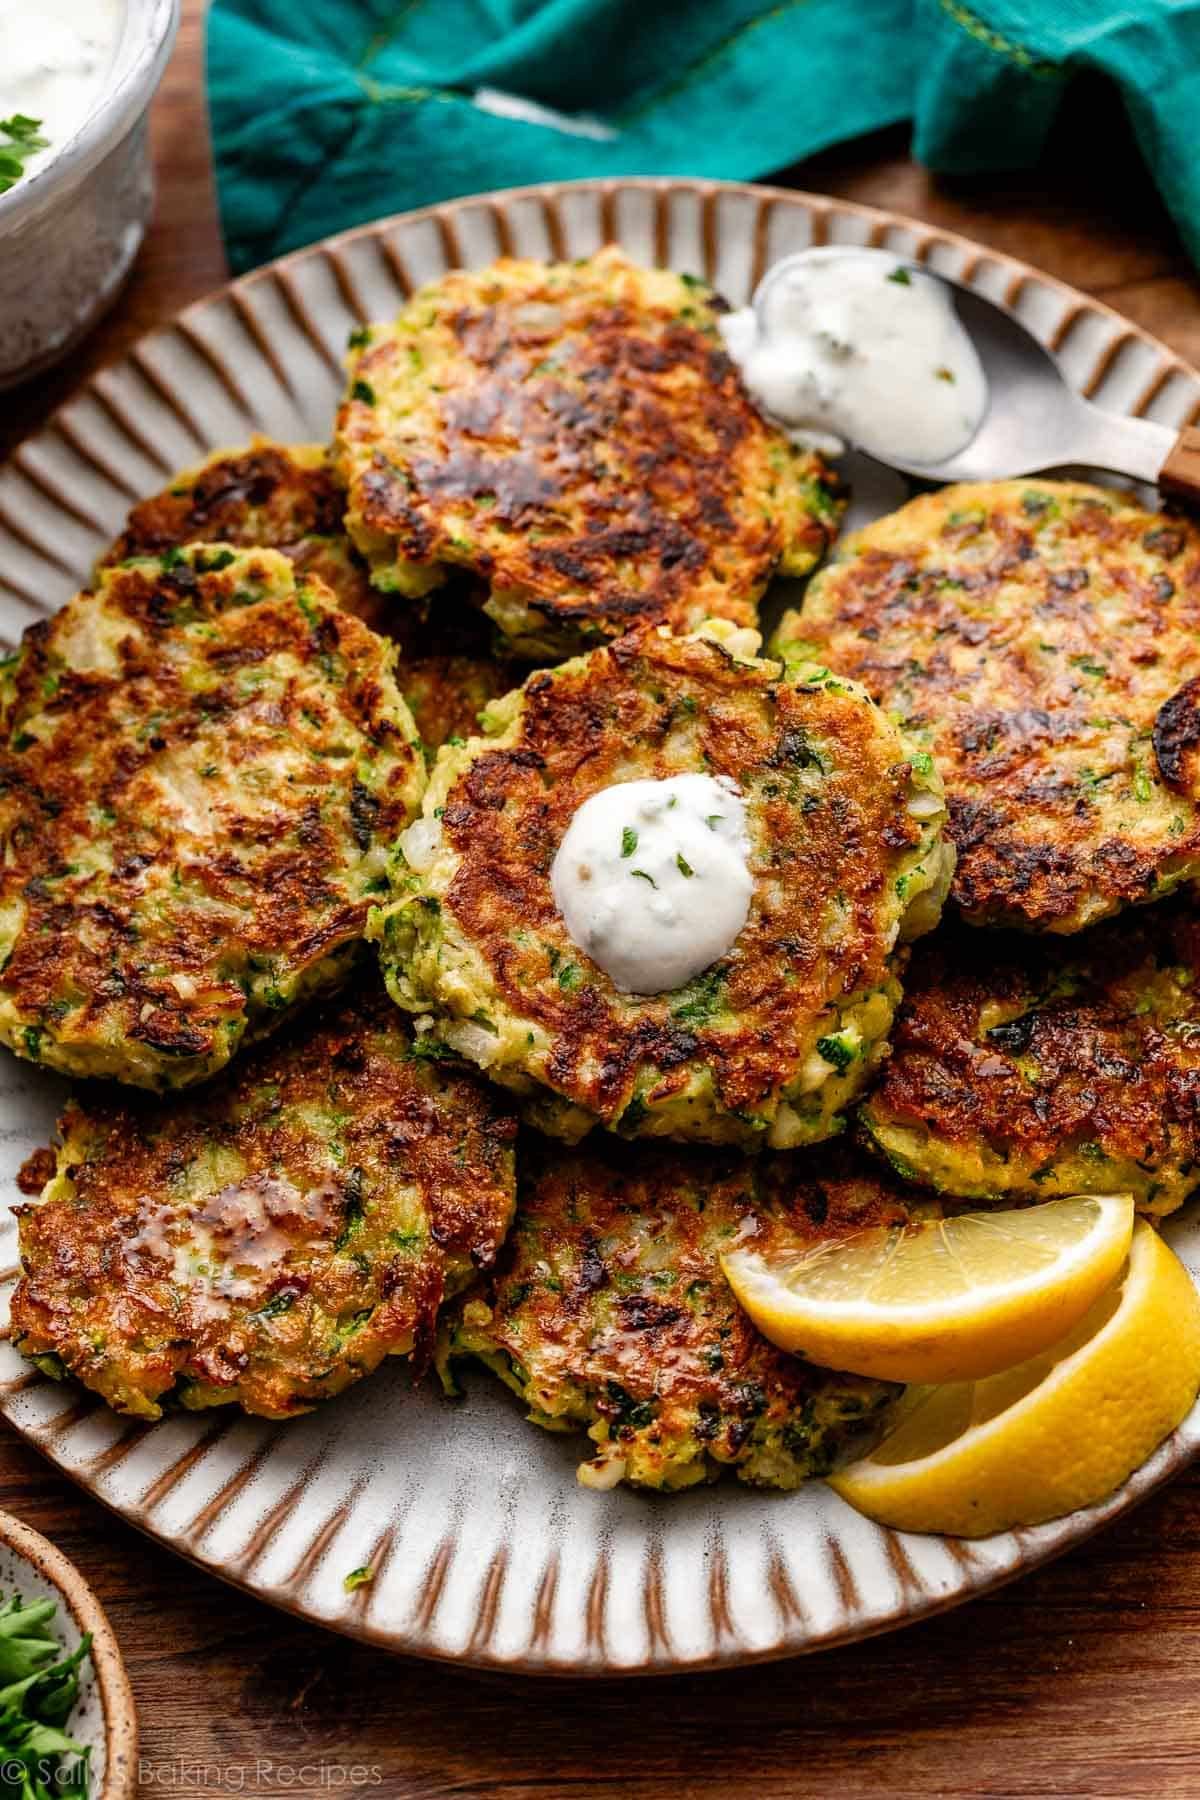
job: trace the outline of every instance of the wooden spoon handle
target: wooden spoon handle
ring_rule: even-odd
[[[1200,427],[1187,427],[1182,430],[1162,467],[1158,479],[1159,489],[1163,496],[1185,506],[1200,509]]]

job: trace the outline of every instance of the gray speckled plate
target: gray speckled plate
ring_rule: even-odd
[[[888,1628],[966,1599],[1083,1539],[1192,1459],[1200,1446],[1200,1408],[1112,1500],[1049,1526],[971,1543],[887,1533],[860,1519],[821,1483],[793,1496],[755,1494],[732,1483],[667,1499],[585,1491],[573,1480],[578,1445],[531,1430],[508,1397],[481,1376],[458,1409],[409,1388],[403,1368],[385,1370],[320,1413],[280,1428],[229,1413],[175,1417],[148,1429],[117,1418],[91,1397],[32,1373],[6,1342],[0,1345],[0,1412],[100,1500],[190,1558],[276,1604],[389,1649],[498,1667],[561,1673],[654,1672],[743,1662],[808,1650]],[[98,376],[0,471],[0,638],[9,643],[84,581],[95,553],[117,532],[127,506],[214,447],[244,442],[255,429],[292,440],[326,437],[340,383],[342,346],[355,323],[394,313],[408,289],[455,264],[480,265],[502,252],[578,257],[613,239],[636,258],[704,272],[737,304],[772,259],[813,242],[872,243],[924,259],[1009,306],[1058,353],[1070,378],[1103,405],[1181,427],[1200,413],[1200,375],[1108,309],[1020,264],[954,237],[880,212],[803,194],[689,181],[623,181],[534,189],[464,200],[377,224],[286,259],[199,303]],[[19,1161],[51,1132],[61,1086],[0,1052],[0,1191],[12,1201]],[[1168,1235],[1200,1277],[1200,1229],[1185,1217]],[[16,1228],[4,1217],[0,1267],[15,1276]],[[375,1579],[347,1595],[343,1576],[366,1563]]]

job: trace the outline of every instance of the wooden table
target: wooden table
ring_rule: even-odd
[[[399,1800],[486,1796],[496,1800],[716,1800],[832,1800],[836,1796],[1033,1796],[1200,1795],[1200,1469],[1064,1561],[969,1607],[912,1630],[813,1659],[736,1674],[651,1683],[532,1683],[383,1658],[280,1615],[182,1563],[106,1514],[0,1426],[0,1503],[56,1539],[95,1585],[124,1644],[143,1728],[143,1794],[356,1794]],[[923,216],[1009,250],[1104,298],[1200,363],[1200,300],[1181,253],[1108,100],[1084,91],[1037,176],[1002,182],[938,185],[908,160],[898,132],[813,160],[782,179]],[[154,117],[161,189],[159,214],[132,282],[111,318],[64,371],[0,402],[0,451],[36,425],[89,369],[225,277],[208,170],[201,86],[201,0],[185,0],[185,28]],[[1081,125],[1105,104],[1104,149],[1081,143]]]

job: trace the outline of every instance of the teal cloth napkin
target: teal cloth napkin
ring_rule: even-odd
[[[1117,84],[1152,173],[1193,257],[1200,262],[1200,162],[1194,143],[1200,114],[1200,0],[915,0],[566,0],[213,0],[208,37],[208,80],[219,198],[229,257],[237,270],[370,218],[459,194],[547,179],[636,174],[755,178],[835,142],[905,119],[913,119],[915,156],[938,171],[972,173],[1033,165],[1073,74],[1097,70]]]

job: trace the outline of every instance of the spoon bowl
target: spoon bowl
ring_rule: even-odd
[[[1075,464],[1156,484],[1182,498],[1200,498],[1200,433],[1188,430],[1180,434],[1155,422],[1112,414],[1083,398],[1070,384],[1056,359],[1012,313],[960,282],[887,251],[854,247],[851,255],[878,258],[883,274],[904,266],[941,282],[951,293],[953,308],[979,356],[987,386],[987,405],[975,433],[958,452],[934,464],[888,458],[888,465],[924,481],[941,482],[1001,480]],[[797,253],[774,264],[760,283],[751,302],[761,319],[764,297],[774,283],[815,259],[826,261],[845,252],[828,246]]]

